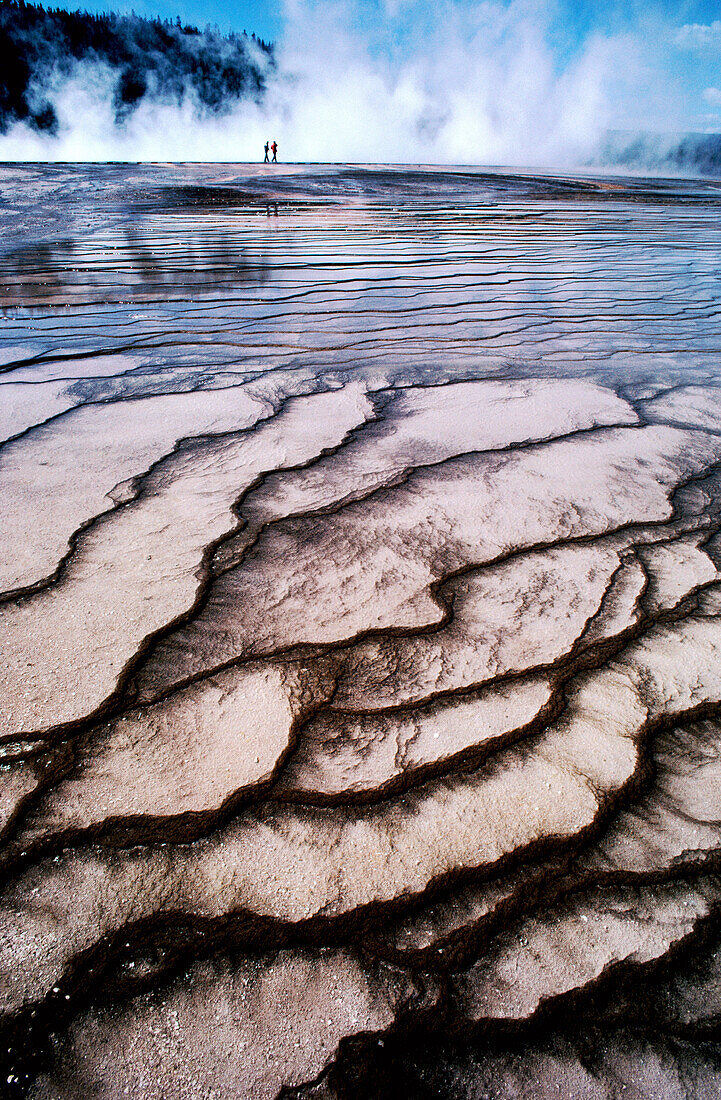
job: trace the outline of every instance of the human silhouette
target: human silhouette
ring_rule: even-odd
[[[264,163],[268,163],[269,161],[269,149],[270,147],[268,141],[266,141],[264,148],[265,155],[264,159]]]
[[[272,157],[272,163],[277,163],[277,151],[278,147],[276,141],[274,140],[270,147],[272,151],[273,156]]]

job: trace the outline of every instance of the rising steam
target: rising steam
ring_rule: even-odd
[[[53,71],[41,91],[57,116],[56,134],[41,133],[20,121],[0,138],[1,160],[259,160],[265,140],[278,139],[281,161],[409,162],[568,165],[588,162],[607,128],[619,121],[613,105],[630,90],[638,67],[638,44],[630,37],[591,36],[579,51],[561,62],[552,45],[541,2],[483,3],[471,9],[449,2],[437,5],[414,40],[395,50],[391,41],[410,5],[402,0],[387,3],[386,18],[362,29],[360,5],[291,0],[286,5],[286,31],[274,51],[275,65],[263,58],[263,96],[229,99],[210,108],[194,85],[188,84],[180,97],[146,94],[119,120],[117,110],[118,72],[106,64],[84,61]]]

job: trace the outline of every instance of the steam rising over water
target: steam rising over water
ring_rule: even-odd
[[[639,92],[633,85],[638,46],[627,38],[591,37],[577,53],[561,62],[550,43],[548,28],[535,6],[488,4],[473,8],[439,5],[422,35],[398,50],[379,32],[365,27],[357,9],[325,3],[288,5],[286,30],[275,51],[275,67],[261,50],[250,51],[266,85],[262,95],[228,96],[226,102],[203,103],[196,86],[189,82],[179,102],[153,87],[152,73],[133,76],[148,92],[118,118],[118,91],[126,75],[106,64],[62,59],[36,83],[36,100],[49,103],[60,121],[57,136],[38,133],[22,121],[0,138],[0,160],[259,160],[265,140],[277,138],[283,161],[329,161],[418,163],[579,164],[589,160],[607,126],[617,118],[618,97]]]

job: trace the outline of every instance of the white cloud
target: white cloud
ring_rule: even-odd
[[[721,20],[716,20],[709,24],[687,24],[679,28],[675,36],[675,41],[677,45],[685,49],[697,50],[702,49],[721,49]]]
[[[704,100],[712,106],[716,107],[721,106],[721,89],[713,87],[709,87],[702,93]]]
[[[394,19],[398,17],[403,11],[413,4],[414,0],[385,0],[383,5],[385,13],[389,18]]]

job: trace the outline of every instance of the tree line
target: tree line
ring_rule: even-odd
[[[113,104],[116,121],[120,125],[147,96],[180,103],[188,95],[193,95],[205,110],[222,113],[240,98],[262,98],[268,69],[274,65],[273,45],[251,33],[223,33],[216,27],[198,28],[181,22],[110,13],[99,15],[83,12],[71,12],[18,0],[0,0],[0,134],[20,120],[37,130],[55,133],[59,124],[51,99],[51,86],[58,77],[69,76],[79,61],[106,65],[113,76]]]

